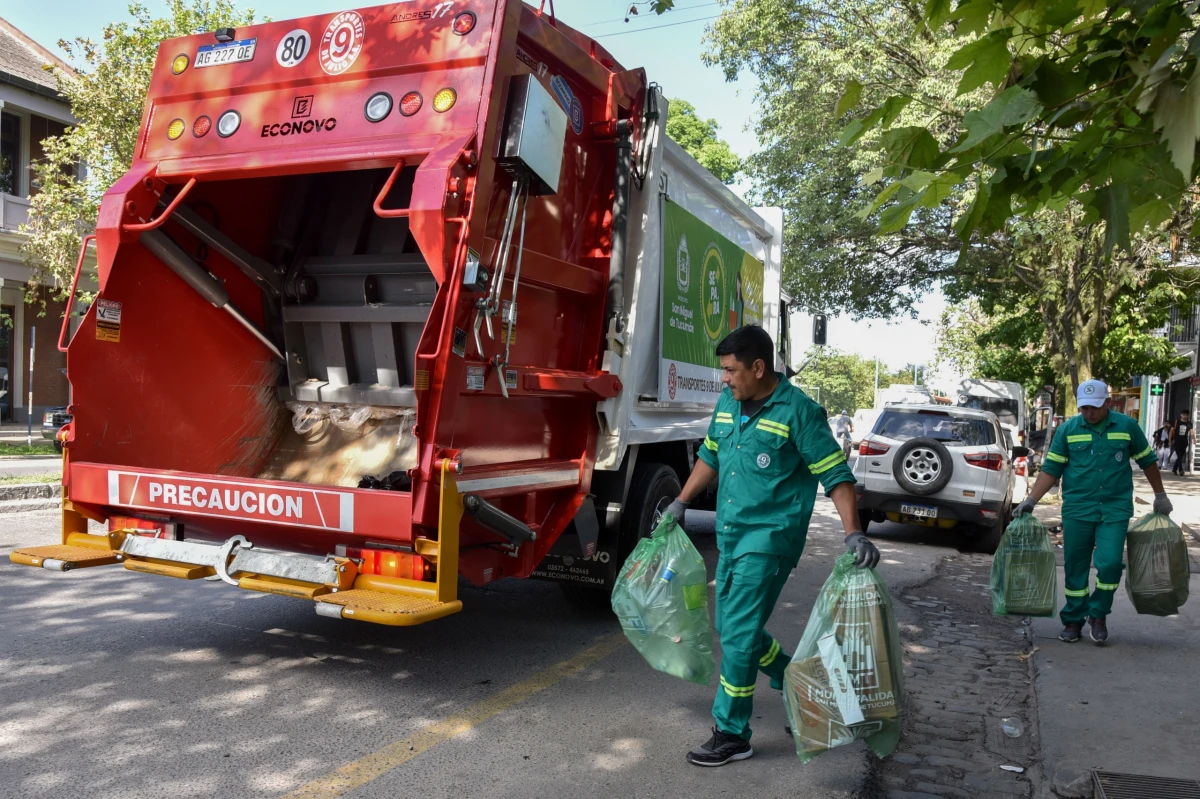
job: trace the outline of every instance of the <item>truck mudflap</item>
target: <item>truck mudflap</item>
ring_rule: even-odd
[[[244,589],[312,600],[318,615],[397,626],[412,626],[460,611],[463,604],[457,599],[459,528],[464,506],[456,485],[454,463],[445,459],[442,464],[438,540],[417,538],[412,549],[437,567],[433,582],[359,573],[356,560],[344,557],[307,555],[256,549],[246,536],[236,535],[221,544],[153,537],[135,529],[114,530],[105,535],[87,534],[85,518],[75,510],[69,500],[64,500],[64,537],[62,545],[19,548],[9,555],[11,563],[60,571],[119,564],[129,571],[186,579],[216,576],[225,582]]]

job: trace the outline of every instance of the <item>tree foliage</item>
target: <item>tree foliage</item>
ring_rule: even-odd
[[[817,355],[808,368],[794,378],[794,382],[820,403],[832,416],[846,409],[852,415],[857,409],[873,407],[874,397],[875,362],[853,353],[842,353],[834,349],[811,350],[805,358]]]
[[[848,123],[846,142],[879,126],[886,164],[882,176],[903,182],[919,175],[920,188],[891,191],[891,183],[879,191],[880,206],[897,218],[936,198],[943,185],[972,192],[971,206],[958,215],[954,230],[963,243],[1002,232],[1011,218],[1028,216],[1044,208],[1059,210],[1077,199],[1091,221],[1104,221],[1103,252],[1134,249],[1131,237],[1143,229],[1153,230],[1184,209],[1193,194],[1196,143],[1200,133],[1200,44],[1194,0],[956,0],[929,0],[919,16],[919,39],[953,35],[956,48],[942,66],[957,76],[956,96],[971,98],[967,106],[946,106],[918,130],[903,127],[887,113],[890,106],[921,100],[919,94],[899,85],[882,101]],[[859,83],[846,81],[844,111],[870,105],[858,102]],[[922,137],[926,146],[918,150],[903,145],[900,130]]]
[[[934,0],[922,5],[897,0],[736,0],[709,34],[709,56],[730,78],[747,69],[759,79],[760,149],[746,164],[759,202],[785,207],[785,287],[801,306],[861,316],[887,316],[911,310],[915,298],[938,285],[957,306],[975,297],[989,315],[996,306],[1028,317],[994,332],[1012,363],[994,367],[1031,376],[1045,365],[1023,361],[1022,353],[1044,352],[1069,389],[1093,375],[1121,381],[1139,357],[1157,372],[1168,353],[1154,349],[1149,331],[1171,301],[1189,302],[1198,282],[1189,238],[1197,203],[1191,195],[1142,201],[1169,183],[1152,159],[1167,152],[1157,137],[1088,140],[1092,112],[1115,125],[1134,125],[1133,117],[1079,106],[1074,94],[1059,100],[1068,127],[1037,126],[1064,66],[1043,54],[1063,44],[1077,20],[1056,33],[1002,30],[991,24],[1037,7],[1044,23],[1051,7],[1065,13],[1083,2],[999,2]],[[1122,351],[1106,354],[1105,341],[1133,325],[1143,325]],[[1122,61],[1126,55],[1091,48],[1074,65]],[[1077,137],[1088,144],[1086,163],[1078,160],[1069,139]],[[961,12],[985,13],[991,21],[986,26]],[[1145,307],[1150,292],[1166,304]]]
[[[67,99],[78,122],[61,136],[42,140],[46,158],[34,165],[34,179],[39,191],[31,200],[29,223],[21,229],[29,235],[24,254],[33,275],[27,286],[28,296],[35,297],[41,286],[51,286],[62,294],[70,284],[83,236],[94,227],[101,196],[130,167],[141,125],[141,117],[160,40],[192,34],[196,31],[251,24],[255,19],[253,10],[239,11],[230,0],[167,0],[167,17],[154,18],[146,6],[135,3],[128,6],[131,19],[106,25],[100,43],[84,38],[57,43],[80,68],[72,74],[53,68],[60,93]]]
[[[666,125],[667,135],[698,161],[723,183],[731,183],[741,168],[741,160],[730,148],[727,142],[718,137],[719,124],[715,119],[704,120],[697,116],[695,107],[689,102],[679,99],[668,99],[668,117]]]

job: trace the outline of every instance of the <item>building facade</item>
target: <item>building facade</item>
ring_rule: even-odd
[[[33,412],[36,421],[45,408],[69,404],[69,386],[65,374],[65,355],[56,349],[65,304],[44,293],[35,304],[26,304],[26,288],[31,275],[21,250],[28,237],[19,229],[28,219],[31,199],[38,191],[32,168],[43,156],[42,140],[62,134],[75,120],[66,101],[57,92],[54,76],[43,67],[48,64],[70,72],[70,66],[0,17],[0,316],[0,421],[25,421],[29,415],[30,344],[33,340]],[[94,257],[89,259],[94,270]]]

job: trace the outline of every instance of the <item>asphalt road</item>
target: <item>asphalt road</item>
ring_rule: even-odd
[[[116,565],[61,574],[0,563],[0,797],[354,797],[599,797],[670,796],[837,797],[859,788],[871,756],[862,744],[841,748],[801,767],[785,732],[780,696],[759,679],[753,759],[716,770],[686,764],[684,753],[708,738],[713,690],[653,672],[624,640],[614,618],[581,616],[568,606],[552,583],[508,580],[484,590],[462,585],[463,613],[419,627],[396,629],[318,617],[309,602],[247,592],[216,582],[189,582],[130,573]],[[804,557],[783,592],[769,628],[786,648],[794,647],[842,540],[830,502],[820,499]],[[870,529],[884,556],[879,570],[895,590],[925,580],[938,558],[960,543],[954,534],[881,524]],[[57,543],[59,518],[56,510],[0,517],[0,554],[19,545]],[[709,535],[693,536],[712,569],[716,541]]]

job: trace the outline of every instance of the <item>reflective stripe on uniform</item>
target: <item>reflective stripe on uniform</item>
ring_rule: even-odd
[[[1069,597],[1084,597],[1088,596],[1089,592],[1087,588],[1083,588],[1085,589],[1075,590],[1065,589],[1065,595]]]
[[[703,443],[706,448],[714,452],[718,450],[718,445],[711,438],[706,436]]]
[[[1079,435],[1068,435],[1067,438],[1068,443],[1092,442],[1093,438],[1092,434],[1081,434]]]
[[[719,423],[733,423],[733,417],[730,413],[722,412],[718,412],[715,417],[715,421]]]
[[[759,663],[760,667],[765,668],[772,664],[780,652],[780,646],[777,640],[773,640],[773,642],[767,653],[760,659]]]
[[[1133,456],[1134,460],[1139,460],[1149,455],[1153,452],[1153,446],[1147,446],[1145,450]]]
[[[1118,587],[1120,583],[1109,584],[1096,581],[1096,589],[1101,590],[1115,591]]]
[[[1130,433],[1119,432],[1109,432],[1106,437],[1110,440],[1116,440],[1131,441]]]
[[[757,421],[756,428],[765,432],[771,433],[786,439],[789,437],[789,429],[785,426],[764,419]]]
[[[840,450],[814,464],[809,466],[810,473],[814,475],[820,474],[846,461],[846,456]]]
[[[1055,462],[1062,463],[1068,463],[1068,457],[1052,452],[1047,452],[1046,455],[1047,458]]]
[[[720,677],[720,685],[727,695],[737,698],[745,698],[753,696],[755,689],[755,685],[746,686],[742,687],[734,686],[727,682],[723,676]]]

